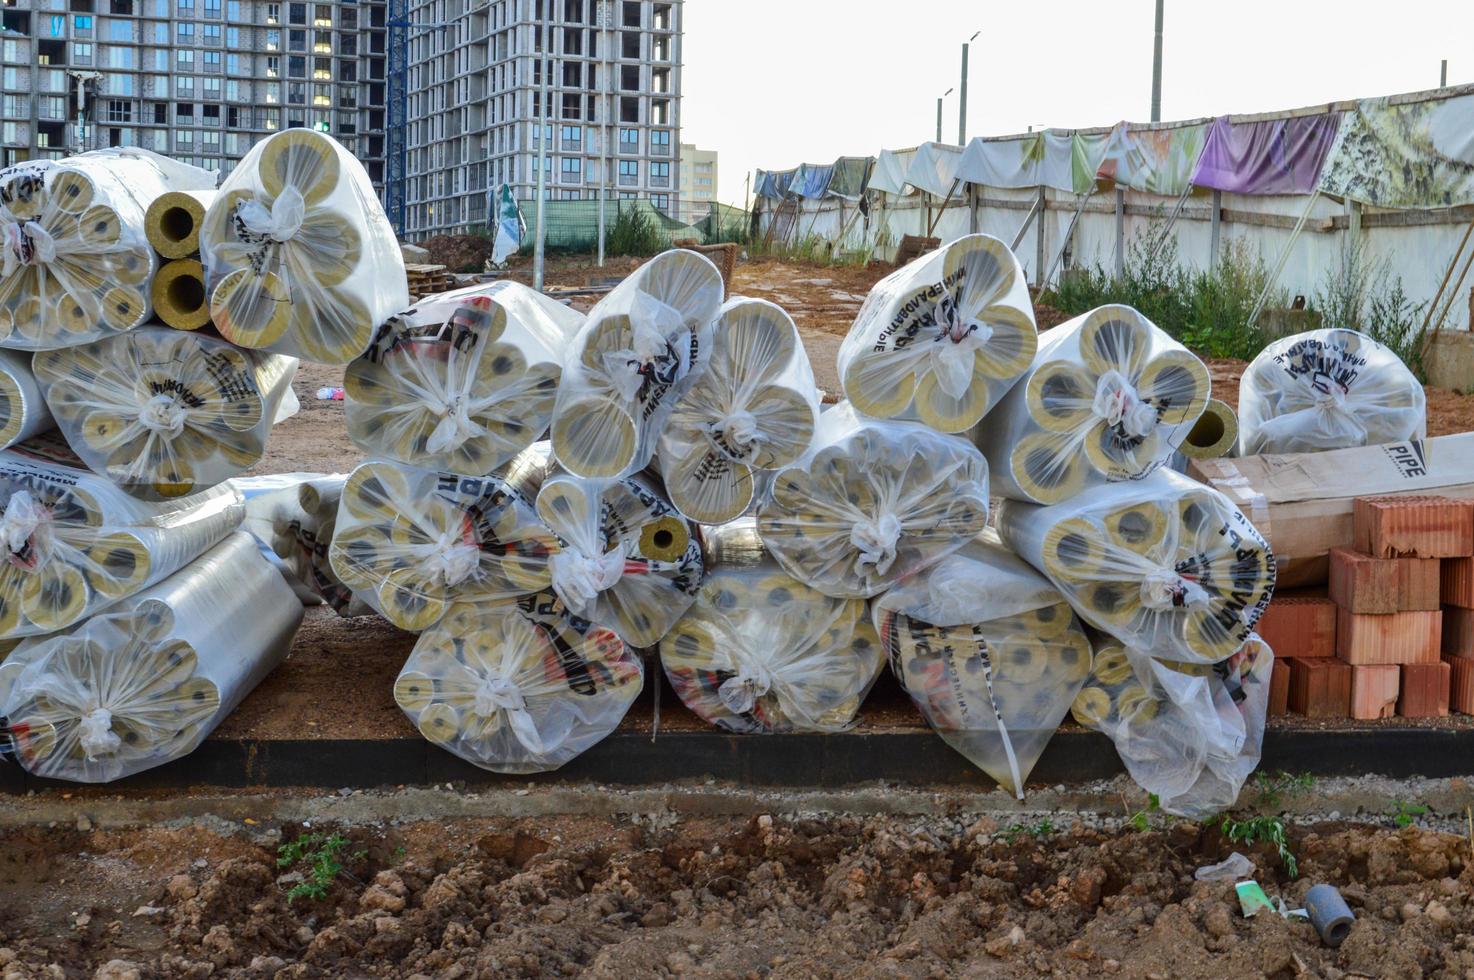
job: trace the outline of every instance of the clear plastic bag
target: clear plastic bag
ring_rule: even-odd
[[[755,497],[755,470],[774,470],[794,462],[810,446],[819,411],[819,395],[804,347],[792,319],[779,306],[762,300],[736,298],[723,305],[713,336],[710,358],[688,392],[677,401],[659,443],[657,463],[672,502],[688,518],[706,524],[721,524],[743,515]]]
[[[640,266],[591,309],[565,357],[562,383],[558,389],[551,431],[554,452],[560,464],[572,474],[589,478],[610,478],[638,472],[648,464],[675,402],[682,396],[704,363],[724,293],[720,271],[708,260],[694,251],[676,249],[661,253]]]
[[[1275,578],[1275,559],[1264,538],[1225,495],[1166,468],[1136,483],[1099,485],[1062,504],[1046,507],[1005,500],[999,509],[996,525],[1004,542],[1054,583],[1084,620],[1147,656],[1192,664],[1214,663],[1228,658],[1246,641],[1272,595]]]
[[[1028,368],[1038,342],[1035,320],[1023,269],[1005,243],[984,234],[967,235],[919,258],[881,280],[872,289],[838,352],[838,371],[847,398],[863,413],[872,417],[916,420],[942,432],[964,432],[979,422]]]
[[[395,701],[429,741],[482,768],[497,772],[523,774],[557,769],[606,737],[616,728],[644,685],[642,659],[612,631],[571,616],[553,594],[539,593],[511,603],[488,606],[455,603],[442,621],[420,637],[394,685]]]
[[[1025,781],[1091,672],[1091,644],[1077,618],[1058,590],[986,532],[958,551],[873,600],[871,613],[894,675],[941,739],[1022,800]]]
[[[986,526],[988,513],[988,475],[986,461],[977,449],[961,437],[946,435],[912,422],[866,420],[847,401],[822,412],[811,448],[799,461],[777,473],[757,512],[758,529],[766,546],[790,574],[826,595],[867,598],[964,546]]]
[[[329,557],[345,475],[307,474],[299,473],[234,479],[231,484],[244,495],[246,515],[244,526],[266,550],[295,588],[306,592],[313,604],[321,600],[345,618],[372,614],[374,610],[347,587],[333,570]]]
[[[628,644],[642,648],[654,645],[694,601],[703,575],[702,547],[691,525],[645,481],[635,476],[617,480],[587,480],[559,472],[543,482],[536,498],[536,511],[557,537],[557,551],[549,560],[552,590],[572,614],[613,630]]]
[[[1077,721],[1110,737],[1132,778],[1145,790],[1158,795],[1163,811],[1199,820],[1230,808],[1260,759],[1274,654],[1255,633],[1230,658],[1216,665],[1189,665],[1156,660],[1107,640],[1098,646],[1090,682],[1079,692],[1071,709]]]
[[[248,469],[262,458],[271,427],[299,408],[292,384],[299,362],[294,358],[240,349],[216,338],[159,327],[146,327],[80,347],[37,353],[33,367],[60,429],[76,453],[91,468],[139,499],[158,500],[187,495],[213,486]]]
[[[410,464],[478,476],[495,471],[544,434],[551,419],[565,349],[583,322],[583,315],[518,283],[500,282],[436,295],[391,318],[376,334],[366,353],[349,365],[344,378],[345,414],[350,439],[364,451]]]
[[[765,552],[750,517],[708,531],[708,569],[696,601],[658,645],[664,672],[683,703],[701,718],[725,730],[739,733],[836,732],[849,728],[884,663],[881,645],[867,616],[864,600],[828,597],[786,574]]]
[[[1204,363],[1131,307],[1108,304],[1045,332],[1032,366],[977,430],[977,441],[989,460],[994,492],[1004,498],[1049,504],[1065,501],[1092,485],[1140,479],[1166,463],[1206,408],[1212,381]]]
[[[138,502],[104,479],[88,472],[28,458],[13,450],[0,451],[0,543],[8,560],[0,564],[0,637],[22,637],[61,630],[165,578],[222,540],[241,523],[244,510],[240,495],[226,486],[164,504]]]
[[[548,561],[558,544],[521,491],[496,476],[472,477],[405,466],[385,461],[371,461],[356,468],[349,476],[342,491],[335,532],[329,549],[331,565],[341,581],[398,628],[418,633],[439,621],[453,602],[478,603],[510,599],[548,589],[552,580]]]
[[[377,328],[392,315],[410,306],[406,272],[398,242],[362,165],[330,136],[310,129],[288,129],[257,142],[225,180],[206,213],[199,246],[207,275],[212,320],[223,337],[242,347],[263,348],[326,364],[346,364],[367,349]]]
[[[194,191],[214,188],[215,174],[138,148],[115,148],[86,152],[55,161],[30,161],[0,171],[0,346],[36,351],[86,343],[132,329],[150,318],[150,288],[159,263],[144,231],[144,215],[152,200],[171,190]]]
[[[0,349],[0,449],[6,448],[52,428],[54,421],[32,370],[31,355]]]
[[[1311,331],[1279,339],[1265,347],[1241,376],[1239,397],[1240,455],[1311,452],[1398,442],[1426,436],[1426,395],[1422,385],[1396,354],[1380,343],[1354,330],[1336,328]]]
[[[33,638],[19,645],[8,660],[21,665],[2,706],[21,764],[36,776],[92,783],[109,782],[188,755],[286,656],[304,613],[288,586],[257,550],[251,536],[237,532],[162,582],[63,634]]]

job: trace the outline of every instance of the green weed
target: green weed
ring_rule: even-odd
[[[668,243],[650,214],[637,208],[620,211],[606,232],[606,254],[617,256],[651,256],[665,249]]]
[[[300,836],[294,841],[278,846],[277,867],[282,868],[300,867],[304,877],[288,891],[289,904],[301,897],[317,901],[324,899],[330,887],[339,875],[354,877],[345,869],[344,858],[354,862],[363,860],[367,855],[366,849],[344,853],[350,842],[341,834],[314,833]]]
[[[1279,816],[1269,817],[1261,816],[1240,820],[1226,814],[1221,818],[1220,829],[1226,838],[1232,842],[1249,846],[1260,843],[1273,844],[1289,877],[1294,879],[1298,874],[1298,863],[1288,843],[1284,819]]]
[[[1021,836],[1026,834],[1037,839],[1042,839],[1053,835],[1059,831],[1048,818],[1043,818],[1032,824],[1014,823],[994,834],[994,838],[1011,845]]]
[[[1147,832],[1150,828],[1150,815],[1160,810],[1160,796],[1155,793],[1149,793],[1147,806],[1133,814],[1127,821],[1128,825],[1132,827],[1139,832]]]
[[[1286,797],[1296,797],[1305,795],[1313,789],[1315,782],[1314,776],[1309,773],[1294,774],[1281,770],[1274,773],[1269,773],[1261,770],[1254,774],[1254,783],[1264,807],[1279,808]]]
[[[1431,809],[1425,804],[1410,804],[1406,801],[1398,799],[1393,801],[1394,807],[1391,813],[1392,818],[1397,827],[1405,828],[1414,824],[1418,817],[1428,814]]]
[[[1389,259],[1375,261],[1369,258],[1363,241],[1353,240],[1344,244],[1335,263],[1326,272],[1311,301],[1311,308],[1321,312],[1325,326],[1350,328],[1364,333],[1388,347],[1422,380],[1426,380],[1421,331],[1421,318],[1427,304],[1414,302],[1406,293],[1401,277],[1393,275]]]

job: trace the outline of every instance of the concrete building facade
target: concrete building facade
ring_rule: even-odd
[[[706,217],[713,202],[717,200],[718,176],[718,151],[700,149],[693,144],[682,143],[680,147],[680,197],[683,210],[679,217],[689,222],[698,221]]]
[[[379,0],[0,0],[0,165],[116,145],[139,146],[227,173],[256,141],[280,129],[305,125],[331,134],[364,163],[377,187],[383,180],[386,96],[386,4]]]
[[[556,200],[597,200],[602,189],[611,198],[644,199],[673,216],[681,208],[679,147],[683,0],[410,0],[409,123],[405,235],[412,240],[486,224],[487,188],[507,182],[519,200],[535,199],[539,132],[548,141],[544,166],[547,197]],[[541,123],[545,70],[549,115]]]

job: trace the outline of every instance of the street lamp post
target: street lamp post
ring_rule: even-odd
[[[955,88],[950,88],[937,98],[936,131],[936,142],[940,143],[942,141],[943,111],[943,101],[945,97],[953,92]]]
[[[972,35],[968,40],[962,44],[959,119],[959,134],[958,145],[966,145],[967,113],[967,103],[969,52],[970,43],[980,35],[980,30]]]

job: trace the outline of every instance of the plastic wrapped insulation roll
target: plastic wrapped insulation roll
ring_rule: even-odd
[[[1092,488],[1066,503],[1048,507],[1005,501],[999,508],[997,526],[1003,542],[1051,580],[1085,621],[1146,656],[1191,664],[1214,663],[1229,657],[1247,640],[1272,595],[1275,578],[1275,559],[1262,535],[1224,495],[1171,470],[1163,470],[1132,484],[1105,484]]]
[[[453,603],[483,603],[511,599],[547,589],[552,582],[548,559],[559,549],[555,538],[538,517],[528,497],[496,476],[472,477],[405,466],[383,461],[371,461],[356,468],[349,476],[342,491],[335,530],[329,551],[332,568],[343,582],[393,624],[404,630],[423,631],[438,622]]]
[[[1240,455],[1311,452],[1422,439],[1426,434],[1426,396],[1423,386],[1395,353],[1382,344],[1352,329],[1321,329],[1282,338],[1265,347],[1241,376],[1239,397]]]
[[[288,586],[258,551],[250,535],[236,533],[155,586],[61,634],[34,638],[19,645],[9,659],[22,665],[3,706],[20,763],[35,776],[91,783],[109,782],[188,755],[286,656],[304,613]]]
[[[703,368],[725,291],[720,273],[710,261],[693,251],[676,249],[664,252],[645,262],[591,309],[564,358],[563,382],[558,389],[551,429],[553,448],[560,465],[575,475],[590,478],[611,478],[638,472],[649,463],[673,406]]]
[[[218,193],[212,189],[169,191],[155,198],[147,208],[144,224],[147,240],[164,260],[172,260],[190,257],[199,251],[199,241],[206,211]]]
[[[186,331],[199,329],[210,323],[208,296],[205,288],[203,267],[197,259],[187,258],[164,262],[152,282],[150,297],[157,318],[172,328]]]
[[[215,545],[242,522],[243,506],[239,493],[224,487],[165,503],[145,503],[128,496],[107,480],[82,470],[34,460],[11,450],[0,452],[0,545],[6,549],[8,560],[0,564],[0,637],[21,637],[61,630],[159,581]]]
[[[551,420],[565,350],[584,318],[567,307],[517,283],[501,282],[432,296],[383,324],[364,354],[348,366],[344,379],[346,419],[350,438],[364,451],[410,464],[481,476],[495,471],[544,434]]]
[[[329,554],[335,531],[340,498],[347,476],[299,473],[234,479],[231,483],[245,498],[246,516],[244,526],[268,552],[295,588],[308,594],[305,601],[326,603],[343,618],[373,614],[373,608],[355,596],[332,569]]]
[[[684,705],[710,723],[732,732],[839,732],[850,726],[884,662],[880,644],[866,614],[864,600],[828,597],[788,575],[764,552],[752,519],[746,518],[708,530],[709,566],[696,601],[658,644],[665,673]]]
[[[823,411],[810,449],[797,462],[777,472],[756,516],[764,544],[790,574],[826,595],[868,598],[963,546],[985,527],[988,514],[988,469],[982,454],[964,439],[939,433],[915,423],[865,419],[846,402]]]
[[[224,338],[242,347],[261,348],[326,364],[346,364],[367,349],[377,328],[392,315],[410,306],[406,273],[398,242],[362,165],[329,135],[306,129],[288,129],[256,143],[225,180],[206,213],[200,236],[200,251],[207,275],[212,319]]]
[[[1232,808],[1247,777],[1259,765],[1274,654],[1255,633],[1231,657],[1215,665],[1191,665],[1155,660],[1106,639],[1097,646],[1094,671],[1071,707],[1075,720],[1110,737],[1130,775],[1143,789],[1158,796],[1163,811],[1200,820]]]
[[[0,349],[0,449],[6,448],[52,428],[54,421],[32,370],[32,357],[28,354]]]
[[[872,601],[873,618],[894,675],[941,738],[1020,799],[1030,772],[1091,672],[1091,644],[1073,611],[1057,589],[986,532],[959,550]]]
[[[979,234],[964,236],[902,267],[874,285],[838,352],[838,370],[846,396],[864,415],[915,420],[943,432],[963,432],[977,424],[1028,368],[1039,341],[1024,271],[1011,251],[999,239]]]
[[[819,395],[801,339],[791,318],[779,306],[762,300],[735,298],[723,305],[714,332],[709,362],[686,394],[677,400],[659,444],[657,464],[672,502],[686,517],[704,524],[721,524],[743,515],[755,497],[755,470],[774,470],[794,462],[810,445],[819,411]]]
[[[48,349],[92,342],[133,328],[150,318],[150,284],[158,264],[145,233],[145,211],[156,198],[171,191],[205,190],[214,186],[215,174],[141,149],[117,148],[80,153],[60,160],[31,161],[0,170],[0,346],[29,350]]]
[[[1140,479],[1164,464],[1197,422],[1209,400],[1211,379],[1203,362],[1129,306],[1103,306],[1046,332],[1031,367],[976,432],[977,442],[988,457],[995,492],[1005,498],[1048,504],[1060,503],[1096,484]]]
[[[546,478],[536,496],[537,513],[557,537],[558,551],[549,560],[552,590],[572,614],[612,630],[633,647],[652,647],[693,602],[703,576],[702,548],[690,524],[646,481],[636,476],[615,480],[586,480],[562,472]]]
[[[555,596],[543,592],[511,603],[490,605],[454,604],[443,620],[420,637],[393,687],[396,702],[427,740],[480,767],[497,772],[521,774],[555,770],[600,741],[616,728],[643,687],[643,662],[614,632],[570,615]]]
[[[299,409],[291,384],[299,364],[295,358],[240,349],[214,337],[149,326],[81,347],[37,353],[33,366],[57,425],[86,465],[140,499],[167,499],[209,488],[246,470],[262,458],[271,427]]]

